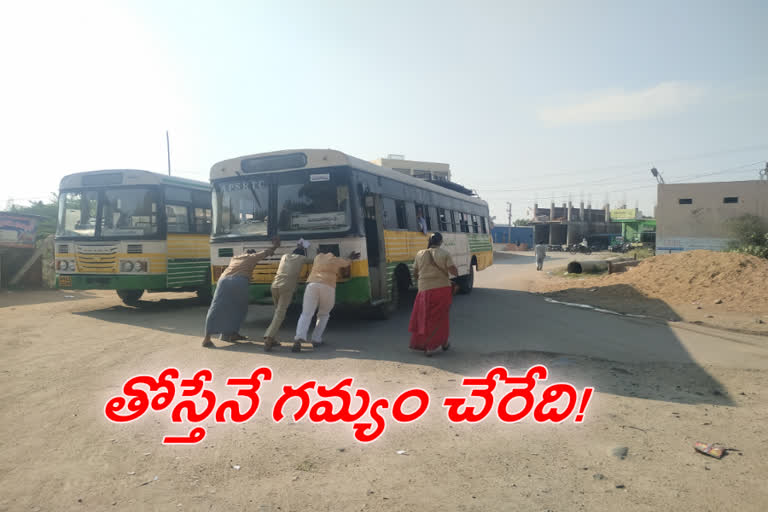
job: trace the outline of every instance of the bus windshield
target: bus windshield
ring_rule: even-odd
[[[154,188],[116,188],[108,190],[69,191],[60,193],[59,204],[59,216],[56,236],[64,237],[124,237],[139,238],[159,233],[158,211],[159,205],[159,191]]]
[[[298,172],[278,175],[277,200],[278,224],[278,234],[333,232],[346,231],[350,226],[350,207],[349,188],[346,180],[336,172],[322,170],[318,172]]]
[[[214,184],[214,236],[229,237],[266,237],[270,233],[289,235],[324,233],[336,233],[346,231],[351,227],[351,214],[348,182],[345,174],[325,169],[317,171],[301,171],[282,173],[260,178],[246,178]],[[270,219],[270,212],[275,212]]]
[[[267,182],[260,180],[249,180],[217,184],[214,189],[214,214],[215,236],[266,236],[268,232],[268,220],[269,188]]]

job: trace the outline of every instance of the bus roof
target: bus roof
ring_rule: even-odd
[[[306,164],[300,167],[295,166],[276,169],[263,172],[286,172],[298,170],[339,166],[346,166],[372,174],[384,177],[447,196],[481,205],[488,205],[485,201],[477,197],[469,196],[401,173],[385,167],[379,166],[336,150],[328,149],[293,149],[248,155],[225,160],[212,165],[210,176],[211,181],[218,179],[235,176],[241,173],[240,161],[244,159],[295,154],[304,154],[306,158]]]
[[[74,173],[63,177],[60,183],[60,189],[107,186],[140,185],[171,185],[209,191],[211,185],[206,182],[170,176],[145,170],[127,169],[111,169],[109,170],[99,170]]]

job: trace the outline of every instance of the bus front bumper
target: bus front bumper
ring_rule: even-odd
[[[86,290],[91,289],[116,290],[125,289],[143,290],[162,289],[167,288],[167,279],[165,274],[157,275],[117,275],[109,274],[105,275],[93,274],[57,274],[57,287],[61,289]]]

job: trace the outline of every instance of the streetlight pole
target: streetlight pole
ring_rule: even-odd
[[[169,137],[169,133],[167,129],[166,132],[167,153],[168,174],[170,177],[171,173],[171,167],[170,154]]]

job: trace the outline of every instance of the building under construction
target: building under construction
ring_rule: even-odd
[[[535,204],[532,219],[534,243],[544,242],[550,245],[569,245],[579,243],[584,237],[591,243],[596,238],[603,238],[607,239],[612,235],[620,235],[622,231],[621,224],[611,221],[609,204],[601,209],[592,209],[590,204],[585,209],[583,201],[577,208],[570,202],[564,203],[559,208],[553,201],[548,208],[539,208],[539,204]]]

